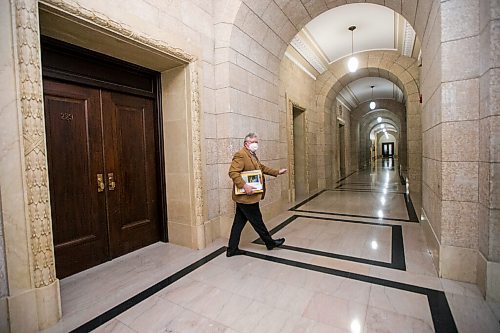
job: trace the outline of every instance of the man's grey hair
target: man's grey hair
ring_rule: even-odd
[[[247,134],[244,139],[244,143],[248,141],[248,140],[259,136],[255,133],[251,132]]]

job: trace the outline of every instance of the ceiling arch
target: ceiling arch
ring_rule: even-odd
[[[394,83],[383,77],[379,77],[367,76],[353,81],[346,85],[339,93],[337,97],[343,103],[347,105],[352,109],[353,109],[365,102],[374,101],[380,99],[392,99],[400,103],[404,102],[404,95],[401,89]]]
[[[388,110],[383,110],[387,112],[383,114],[385,119],[384,122],[385,124],[389,124],[395,127],[397,132],[401,132],[402,131],[401,120],[394,114]],[[361,125],[360,128],[360,134],[361,136],[365,136],[371,132],[375,127],[379,126],[379,123],[378,123],[376,118],[366,119]]]
[[[279,64],[285,53],[286,49],[292,40],[303,27],[317,16],[331,9],[348,4],[345,0],[328,1],[322,0],[276,0],[266,1],[244,0],[227,0],[217,14],[217,20],[220,24],[216,32],[222,35],[228,44],[220,45],[220,49],[228,47],[248,57],[257,64],[262,66],[274,74],[279,73]],[[388,1],[384,6],[403,16],[414,30],[418,39],[422,40],[427,24],[427,19],[432,8],[433,0],[421,0],[417,1]],[[374,4],[380,4],[381,0],[366,0],[365,3]],[[230,58],[231,54],[227,53],[224,57]]]
[[[350,3],[325,11],[313,19],[293,38],[291,45],[304,59],[314,67],[318,74],[322,74],[328,64],[350,55],[369,50],[397,50],[400,54],[417,59],[420,53],[420,43],[411,25],[400,15],[390,8],[379,4],[363,3]],[[347,27],[356,26],[355,30],[351,33]]]
[[[399,87],[403,93],[405,100],[414,102],[419,100],[419,73],[418,64],[415,59],[402,56],[394,51],[368,51],[362,53],[358,56],[360,63],[358,71],[354,73],[350,73],[347,68],[347,59],[342,59],[330,65],[328,71],[319,76],[316,82],[317,100],[317,104],[329,109],[337,96],[348,84],[358,79],[369,76],[385,78]]]

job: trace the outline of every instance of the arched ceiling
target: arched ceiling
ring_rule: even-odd
[[[417,58],[420,52],[420,47],[414,30],[402,16],[387,7],[368,3],[356,3],[337,7],[322,13],[309,22],[291,41],[291,45],[319,74],[323,73],[330,64],[344,57],[351,55],[351,49],[355,53],[372,50],[398,50],[402,55]],[[352,37],[348,26],[356,26]]]
[[[347,28],[355,24],[354,39],[354,53],[358,54],[372,50],[391,50],[403,55],[417,59],[420,52],[420,46],[414,30],[403,17],[388,7],[367,3],[355,3],[336,7],[322,13],[306,24],[292,40],[286,51],[286,56],[296,63],[302,64],[302,68],[311,76],[315,78],[327,71],[330,65],[351,55],[351,33]],[[339,99],[350,108],[354,108],[361,103],[367,100],[367,96],[371,96],[371,87],[365,81],[353,82],[343,90]],[[401,102],[404,98],[401,90],[387,80],[380,79],[375,85],[374,98],[393,98]],[[351,78],[360,78],[368,76],[364,73],[351,73]]]
[[[339,7],[333,10],[327,11],[318,16],[306,25],[303,29],[307,32],[310,37],[310,41],[314,43],[322,52],[329,64],[347,55],[351,55],[351,33],[347,27],[354,25],[356,28],[352,35],[354,42],[352,46],[354,52],[377,49],[397,49],[397,29],[400,18],[394,11],[387,7],[370,4],[354,4]]]
[[[373,100],[382,99],[392,99],[400,103],[404,103],[404,94],[398,86],[389,80],[383,77],[367,76],[369,77],[364,77],[351,82],[340,91],[338,97],[341,101],[352,109],[356,108],[359,104]],[[374,86],[373,91],[373,97],[371,86]]]

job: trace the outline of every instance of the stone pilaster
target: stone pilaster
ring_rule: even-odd
[[[48,327],[59,320],[61,316],[59,285],[55,272],[47,166],[43,104],[38,9],[38,2],[34,0],[10,1],[10,15],[7,21],[11,23],[8,29],[10,49],[1,49],[11,60],[3,74],[13,76],[4,93],[13,99],[2,111],[2,129],[8,129],[9,133],[2,132],[2,138],[9,138],[9,145],[2,148],[0,175],[2,182],[2,217],[4,225],[8,293],[7,302],[10,332],[33,332]]]

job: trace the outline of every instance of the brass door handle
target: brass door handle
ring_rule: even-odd
[[[105,188],[104,177],[103,179],[103,174],[97,174],[97,191],[99,192],[103,192]]]
[[[112,173],[108,173],[108,190],[112,191],[115,190],[116,184],[116,182],[114,180],[114,174]]]

